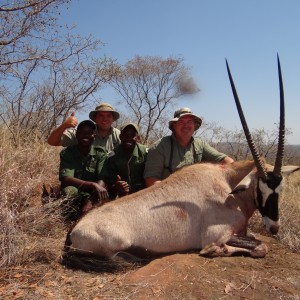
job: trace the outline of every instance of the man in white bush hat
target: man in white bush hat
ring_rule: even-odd
[[[112,123],[117,120],[120,116],[118,112],[113,108],[113,106],[107,103],[102,103],[89,113],[89,118],[96,123],[97,128],[96,133],[96,137],[93,145],[102,147],[108,152],[112,151],[114,148],[120,144],[120,130],[116,128],[112,127]],[[66,147],[77,143],[76,136],[76,128],[78,121],[73,112],[71,116],[66,119],[64,123],[57,128],[53,130],[47,140],[49,145],[56,146],[61,146]]]
[[[195,131],[200,128],[202,122],[201,118],[196,115],[188,108],[182,108],[174,112],[174,117],[169,122],[169,128],[172,132],[172,135],[164,137],[156,142],[154,144],[149,150],[146,162],[145,171],[144,175],[146,186],[150,186],[166,178],[175,171],[185,166],[203,161],[210,162],[215,162],[225,164],[232,163],[233,159],[211,147],[208,143],[199,138],[193,136]]]

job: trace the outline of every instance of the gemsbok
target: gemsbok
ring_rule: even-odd
[[[280,116],[279,135],[277,155],[274,167],[264,162],[258,154],[245,120],[228,64],[226,59],[227,70],[240,119],[253,157],[253,161],[238,161],[226,166],[208,163],[200,163],[185,167],[174,173],[170,177],[159,183],[143,190],[108,203],[93,209],[81,218],[68,235],[63,262],[68,266],[68,261],[78,254],[97,256],[113,259],[120,253],[125,253],[139,257],[146,257],[190,250],[201,249],[200,255],[211,257],[220,256],[230,256],[234,254],[245,255],[253,257],[264,257],[268,250],[266,245],[252,236],[247,236],[247,223],[257,208],[262,216],[267,230],[272,234],[277,234],[280,226],[278,206],[279,206],[279,196],[282,186],[282,176],[298,170],[300,166],[282,166],[284,147],[285,126],[284,121],[284,96],[280,62],[277,55],[280,93]]]

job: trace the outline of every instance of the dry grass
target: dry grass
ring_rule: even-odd
[[[65,226],[60,217],[59,205],[59,201],[50,201],[45,205],[41,205],[42,187],[46,182],[48,186],[57,184],[57,171],[59,160],[58,154],[59,148],[51,147],[40,141],[33,141],[25,146],[16,147],[12,144],[8,133],[4,131],[0,131],[0,141],[1,145],[0,154],[0,174],[1,178],[0,185],[0,220],[1,224],[0,231],[0,267],[7,266],[18,265],[32,259],[32,253],[39,252],[41,247],[47,243],[47,239],[63,235],[65,231]],[[42,243],[41,238],[45,239]]]
[[[298,171],[284,179],[284,185],[285,187],[283,191],[280,205],[281,221],[281,229],[278,235],[280,241],[284,244],[288,246],[292,251],[299,252],[300,250],[300,203],[299,199],[300,191],[300,172]]]
[[[0,150],[0,174],[1,178],[0,185],[0,220],[1,224],[0,231],[0,267],[21,265],[27,262],[42,260],[49,261],[58,259],[67,228],[61,217],[59,205],[61,200],[54,201],[50,196],[48,203],[41,205],[42,184],[53,186],[58,185],[57,176],[60,148],[52,147],[41,141],[28,142],[25,146],[16,147],[9,141],[9,135],[5,132],[0,132],[0,141],[2,146]],[[300,251],[300,204],[299,200],[300,188],[300,172],[296,172],[285,179],[285,186],[281,201],[281,215],[282,225],[279,237],[280,241],[288,246],[292,251]],[[260,218],[254,216],[250,223],[251,230],[255,232],[261,232],[262,226]]]
[[[289,247],[289,249],[295,252],[300,252],[300,203],[299,199],[300,191],[300,172],[298,171],[282,179],[284,186],[280,200],[280,215],[281,225],[279,233],[278,232],[277,237],[281,243]],[[264,231],[264,226],[260,215],[257,211],[250,220],[249,224],[249,228],[255,233],[267,234],[265,230]]]

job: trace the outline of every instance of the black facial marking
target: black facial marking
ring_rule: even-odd
[[[262,216],[265,217],[265,216],[269,218],[274,221],[278,221],[279,219],[279,194],[275,191],[276,189],[280,184],[282,180],[282,176],[274,176],[273,172],[268,172],[267,175],[267,180],[263,180],[262,178],[258,178],[257,187],[257,199],[258,209]],[[259,183],[260,179],[263,182],[273,191],[266,200],[264,207],[263,205],[263,197],[262,192],[259,187]]]
[[[274,191],[280,184],[282,180],[282,176],[275,175],[271,172],[268,172],[267,175],[267,183],[268,187]]]

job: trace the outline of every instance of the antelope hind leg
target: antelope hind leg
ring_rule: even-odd
[[[268,251],[267,245],[251,236],[243,236],[233,235],[225,244],[217,245],[213,243],[206,246],[200,251],[200,256],[211,257],[219,257],[238,256],[236,255],[243,256],[250,256],[256,258],[260,258],[265,257]]]

